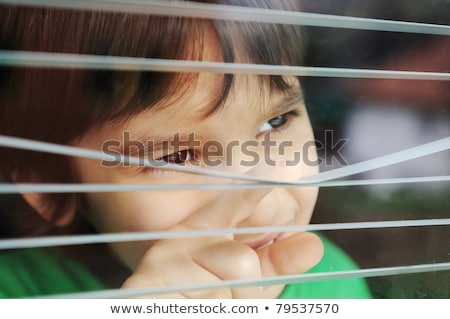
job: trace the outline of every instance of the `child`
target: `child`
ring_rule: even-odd
[[[299,81],[296,77],[193,73],[124,72],[41,68],[12,68],[2,69],[2,101],[0,134],[136,156],[146,160],[195,166],[291,181],[317,172],[315,147],[306,147],[314,140]],[[111,243],[98,258],[98,248],[85,248],[91,252],[34,249],[2,253],[0,261],[0,296],[19,297],[109,288],[116,285],[103,280],[101,274],[106,268],[124,279],[120,287],[133,288],[264,277],[303,273],[315,266],[318,272],[354,267],[350,260],[333,245],[313,234],[303,232],[236,235],[219,235],[214,237]],[[302,32],[299,26],[251,23],[56,9],[1,7],[1,48],[18,50],[207,61],[285,65],[302,65]],[[34,217],[14,217],[33,229],[17,230],[16,235],[100,233],[303,225],[309,222],[317,196],[317,187],[255,190],[207,190],[65,194],[21,193],[22,212]],[[199,184],[225,181],[204,176],[139,166],[120,165],[80,158],[74,158],[2,148],[1,175],[13,183],[112,183],[135,184]],[[314,284],[226,289],[175,293],[163,297],[212,298],[247,298],[368,297],[367,287],[361,279]],[[296,10],[296,2],[262,1],[222,1],[229,4]],[[92,265],[93,254],[100,262]]]

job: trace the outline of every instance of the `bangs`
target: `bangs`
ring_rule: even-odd
[[[1,83],[5,102],[1,110],[2,134],[24,137],[28,136],[50,142],[65,143],[83,134],[87,129],[110,121],[128,117],[152,106],[167,96],[183,94],[196,79],[198,74],[187,73],[120,71],[36,68],[8,68],[2,71]],[[164,17],[71,10],[38,8],[2,8],[0,15],[0,41],[2,49],[11,50],[64,53],[77,54],[191,60],[202,61],[204,31],[211,27],[211,21],[171,17]],[[46,114],[52,114],[52,130],[47,129]],[[36,123],[37,117],[42,122]],[[58,134],[59,128],[63,134]]]
[[[299,26],[170,17],[43,8],[23,8],[3,7],[0,16],[0,39],[3,49],[96,55],[204,61],[205,34],[212,31],[217,40],[221,55],[216,62],[232,62],[280,65],[301,65],[303,49],[301,30]],[[4,89],[6,104],[3,109],[6,115],[0,117],[5,120],[3,134],[26,137],[31,136],[46,141],[64,144],[80,136],[90,128],[114,121],[123,121],[142,111],[150,109],[162,101],[174,101],[182,96],[196,84],[198,73],[149,72],[97,70],[68,70],[36,68],[3,68],[0,84]],[[212,102],[211,113],[218,109],[225,101],[232,85],[233,74],[224,74],[222,89],[216,100]],[[269,87],[284,90],[289,87],[281,76],[258,76],[262,81],[271,83]],[[234,5],[269,7],[280,7],[279,1],[229,1]],[[42,114],[52,114],[53,130],[49,131],[47,123],[37,124],[34,119],[42,118]],[[60,129],[65,134],[54,134]]]

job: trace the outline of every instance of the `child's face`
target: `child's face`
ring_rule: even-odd
[[[311,127],[297,78],[285,78],[292,88],[285,92],[276,89],[270,90],[269,85],[256,76],[235,75],[232,88],[223,106],[211,115],[207,114],[220,94],[223,84],[223,75],[200,73],[195,83],[181,95],[177,93],[148,110],[140,113],[122,125],[113,125],[89,131],[74,145],[94,149],[104,149],[105,142],[113,140],[120,141],[121,149],[125,139],[144,143],[171,140],[179,133],[179,140],[186,141],[192,132],[200,145],[196,147],[180,147],[180,157],[170,155],[174,150],[169,147],[156,148],[144,154],[131,154],[154,159],[162,158],[174,162],[179,162],[186,158],[185,166],[190,164],[191,159],[200,161],[203,167],[235,173],[264,176],[269,178],[292,181],[317,172],[315,146]],[[234,190],[147,191],[115,193],[90,193],[86,195],[88,208],[85,216],[100,233],[152,231],[179,229],[202,229],[295,225],[309,223],[317,195],[317,188],[279,188],[259,190]],[[133,166],[104,167],[98,161],[75,158],[74,166],[83,183],[157,184],[226,183],[230,181],[198,175]],[[142,273],[142,260],[155,260],[163,273],[169,268],[155,251],[161,242],[147,241],[112,244],[114,250],[121,260],[137,273]],[[221,247],[236,243],[254,250],[290,235],[277,233],[228,236]],[[204,245],[212,238],[191,245],[186,241],[182,241],[174,247],[182,252],[184,244],[193,256],[199,251],[213,252],[211,269],[223,264],[217,256],[217,247]],[[214,156],[205,161],[205,143],[209,141],[221,146],[223,156]],[[191,257],[185,262],[175,262],[175,273],[186,272],[185,277],[192,278],[188,264],[195,258]],[[217,60],[219,54],[216,46],[205,46],[204,59]],[[285,257],[288,261],[281,260],[282,267],[301,272],[307,270],[302,265],[299,270],[288,264],[296,258]],[[311,267],[321,255],[321,244],[312,247],[314,257],[307,267]],[[232,258],[232,252],[225,249],[225,259]],[[272,145],[262,144],[269,134]],[[210,165],[217,160],[221,160],[221,166]],[[218,278],[236,277],[230,274],[224,276],[217,274]],[[255,159],[255,153],[259,158],[257,163],[248,164]],[[154,277],[164,276],[156,270]],[[303,260],[307,260],[309,256],[299,256]],[[301,260],[294,265],[306,263]],[[143,280],[137,280],[139,286]]]
[[[208,167],[235,173],[246,173],[292,181],[317,172],[317,166],[310,163],[316,159],[316,149],[312,146],[313,135],[306,109],[301,98],[299,85],[296,79],[286,79],[293,86],[290,93],[273,91],[269,94],[268,87],[261,88],[260,81],[256,76],[237,75],[231,92],[225,104],[219,111],[208,116],[204,115],[208,105],[222,85],[221,76],[208,73],[201,73],[196,86],[186,95],[164,108],[153,108],[136,116],[120,127],[108,127],[87,133],[77,146],[102,150],[102,143],[108,140],[124,141],[124,132],[129,132],[129,140],[155,141],[164,136],[166,140],[180,133],[180,140],[186,140],[189,133],[195,133],[195,140],[203,144],[207,141],[217,141],[225,152],[233,142],[232,154],[224,154],[221,167]],[[252,190],[227,191],[211,190],[127,192],[119,193],[91,193],[86,196],[91,209],[87,217],[100,233],[163,230],[175,228],[181,225],[204,228],[271,226],[307,224],[311,216],[317,193],[317,188],[297,188],[283,189],[279,188],[271,190]],[[97,161],[85,159],[74,159],[74,163],[83,183],[160,184],[221,183],[228,181],[198,175],[132,166],[104,167]],[[152,242],[128,242],[114,245],[116,252],[124,262],[134,269],[145,253],[152,246]],[[242,153],[241,146],[245,141],[255,141],[259,144],[248,148],[258,153],[259,161],[255,169],[240,162],[255,159]],[[261,234],[235,236],[235,240],[256,248],[265,242]],[[270,140],[274,142],[268,159],[261,144],[266,134],[270,134]],[[174,151],[166,148],[152,152],[152,158],[161,158]],[[201,161],[204,154],[189,151],[189,147],[180,147],[184,155],[188,154]],[[234,213],[226,210],[241,204],[247,209]],[[292,145],[279,152],[282,141],[291,141]],[[288,163],[294,160],[294,152],[300,153],[300,159],[296,165]],[[212,209],[209,213],[204,209]]]

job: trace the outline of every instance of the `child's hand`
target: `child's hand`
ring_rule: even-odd
[[[298,233],[258,248],[254,249],[234,239],[232,235],[223,235],[214,237],[161,240],[155,243],[144,256],[133,274],[124,284],[123,288],[136,288],[178,285],[193,283],[202,283],[238,279],[257,279],[263,277],[303,273],[319,261],[323,252],[323,248],[319,238],[311,233]],[[225,191],[219,194],[212,202],[193,214],[181,224],[176,226],[173,230],[228,228],[235,228],[252,213],[262,198],[272,190],[264,190],[241,190]],[[275,298],[280,291],[280,287],[251,287],[230,289],[224,288],[205,291],[181,292],[167,295],[151,297],[177,298]]]

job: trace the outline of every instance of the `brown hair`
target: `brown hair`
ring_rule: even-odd
[[[1,6],[0,15],[0,49],[119,56],[192,60],[204,60],[201,55],[205,30],[209,28],[214,31],[221,47],[223,62],[235,62],[237,54],[248,57],[251,63],[301,65],[303,52],[301,28],[297,26],[223,21],[118,13],[57,9]],[[121,121],[153,106],[167,96],[186,92],[198,75],[190,73],[174,73],[76,70],[68,69],[0,67],[0,92],[2,99],[0,110],[0,134],[28,138],[62,144],[66,144],[83,135],[88,129],[114,121]],[[13,171],[18,181],[32,180],[49,183],[63,183],[76,181],[76,176],[72,173],[68,159],[54,155],[0,148],[0,174],[9,181]],[[283,9],[296,9],[297,1],[246,1],[231,0],[227,1],[206,1],[236,5]],[[211,112],[220,107],[228,95],[233,79],[232,74],[225,74],[223,80],[223,88]],[[60,193],[46,196],[52,205],[55,219],[63,210],[67,198]],[[283,90],[289,87],[281,76],[261,77],[269,81],[271,86]]]

